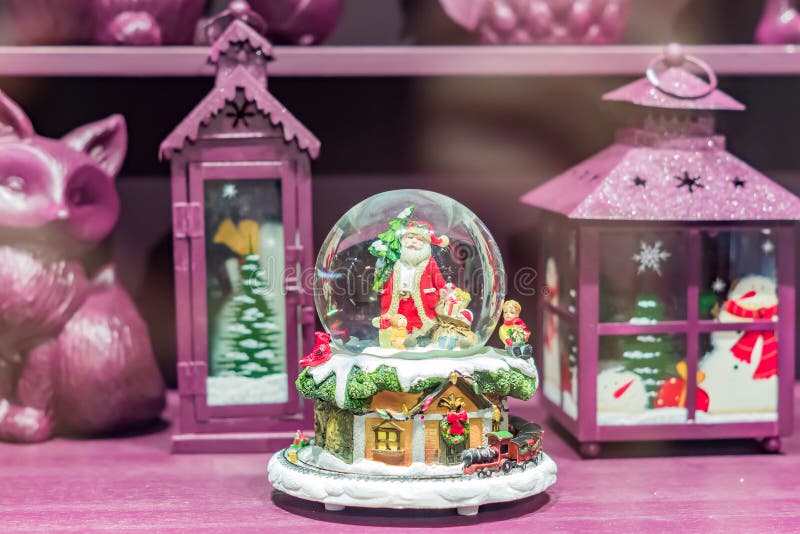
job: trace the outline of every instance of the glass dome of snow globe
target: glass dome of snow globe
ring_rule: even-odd
[[[407,189],[384,192],[365,199],[350,209],[334,226],[323,243],[316,264],[314,286],[316,308],[334,350],[348,353],[410,359],[468,356],[480,352],[497,325],[506,288],[506,277],[499,249],[487,228],[467,207],[449,197],[430,191]]]

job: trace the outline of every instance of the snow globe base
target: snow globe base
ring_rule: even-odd
[[[407,509],[444,509],[455,508],[460,515],[476,515],[480,505],[519,500],[541,493],[556,482],[557,467],[554,461],[543,452],[534,460],[517,468],[485,474],[464,475],[461,466],[430,466],[423,464],[404,467],[387,466],[374,461],[360,467],[372,473],[356,468],[347,472],[338,470],[335,460],[322,449],[315,446],[307,446],[300,450],[295,463],[290,460],[288,448],[275,453],[268,464],[269,481],[275,489],[297,498],[323,503],[327,511],[337,511],[347,507]]]

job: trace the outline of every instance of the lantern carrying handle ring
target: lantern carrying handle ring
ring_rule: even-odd
[[[675,43],[666,46],[663,54],[659,55],[650,62],[646,71],[647,78],[654,87],[660,91],[670,96],[685,99],[697,99],[702,98],[710,94],[717,88],[718,82],[717,76],[709,65],[700,59],[694,56],[685,54],[681,46]],[[682,93],[664,86],[659,79],[656,68],[662,63],[669,68],[674,68],[679,67],[687,63],[696,66],[708,79],[708,85],[703,89],[690,93]]]

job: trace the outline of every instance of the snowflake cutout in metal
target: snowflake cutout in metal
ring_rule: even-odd
[[[692,193],[694,192],[694,188],[705,188],[705,186],[698,181],[702,180],[700,176],[694,177],[690,177],[688,171],[684,171],[683,176],[675,176],[674,179],[679,181],[680,183],[675,186],[678,188],[687,187],[689,192]]]
[[[661,263],[669,258],[671,254],[662,248],[662,241],[656,241],[652,246],[644,242],[640,243],[640,251],[631,257],[638,264],[637,275],[649,270],[653,270],[661,277]]]
[[[238,124],[241,121],[245,127],[249,127],[247,119],[256,116],[255,112],[247,110],[252,106],[254,106],[254,102],[250,101],[244,102],[241,106],[234,101],[229,101],[228,104],[232,107],[232,111],[227,112],[225,116],[234,118],[232,126],[234,129]]]
[[[231,199],[237,197],[238,191],[236,185],[228,183],[223,185],[222,190],[222,198],[227,199]]]
[[[712,289],[715,293],[720,294],[726,289],[727,285],[725,281],[718,277],[712,282],[711,287]]]

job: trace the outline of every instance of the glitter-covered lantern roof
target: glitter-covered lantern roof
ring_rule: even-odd
[[[206,126],[235,100],[239,91],[243,91],[246,99],[252,102],[256,109],[265,115],[273,126],[279,127],[287,144],[295,143],[298,150],[307,152],[311,158],[317,158],[320,151],[320,141],[267,90],[267,61],[272,58],[272,46],[262,34],[266,29],[266,23],[249,5],[245,0],[232,0],[227,8],[211,19],[206,28],[209,37],[212,41],[209,51],[208,61],[217,66],[217,73],[215,87],[162,142],[159,151],[160,159],[169,159],[188,144],[194,144],[200,136],[201,128]]]
[[[647,118],[644,128],[624,129],[618,132],[614,144],[521,197],[523,203],[561,214],[573,219],[601,220],[670,221],[800,220],[800,199],[725,150],[725,137],[713,134],[713,120],[703,112],[718,110],[743,110],[744,106],[716,88],[716,77],[710,67],[696,58],[684,55],[676,45],[670,45],[664,54],[652,62],[645,77],[604,95],[605,100],[621,101],[652,108],[663,108],[658,116]],[[706,72],[708,82],[688,71],[691,64]]]

